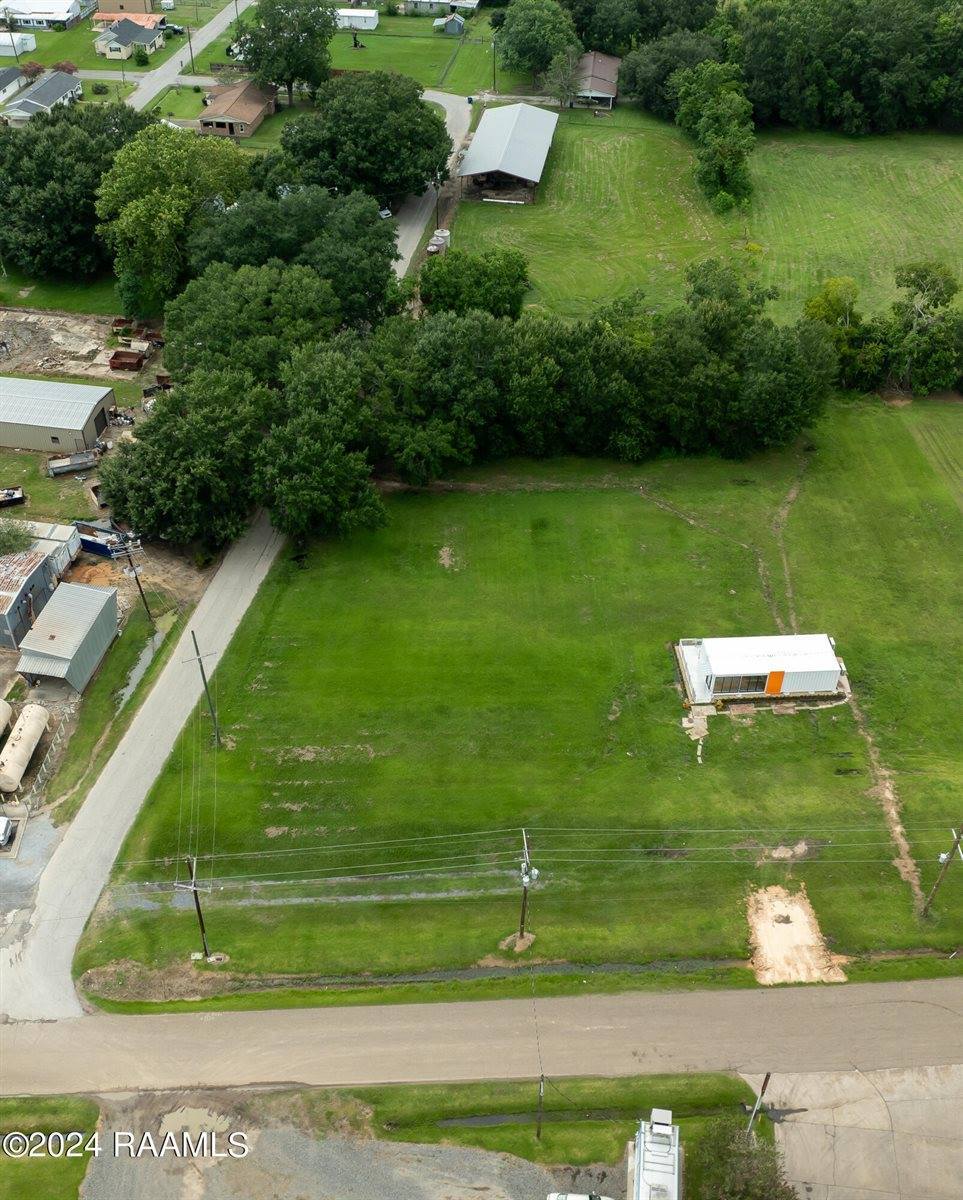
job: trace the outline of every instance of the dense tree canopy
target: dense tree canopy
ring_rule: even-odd
[[[39,114],[20,130],[0,124],[0,194],[4,213],[0,222],[0,258],[33,277],[87,278],[101,271],[110,259],[106,245],[97,235],[96,194],[102,177],[111,165],[118,150],[152,120],[123,104],[55,107],[49,115]]]
[[[385,204],[400,202],[408,194],[422,192],[429,184],[446,179],[451,145],[443,119],[435,109],[421,99],[423,89],[409,77],[378,72],[343,75],[325,84],[317,93],[318,110],[287,123],[281,137],[282,154],[277,169],[300,181],[345,193],[362,190]]]
[[[516,318],[520,315],[524,296],[529,286],[527,263],[521,252],[508,248],[494,248],[481,254],[474,254],[455,249],[427,260],[420,272],[419,289],[422,302],[429,311],[451,311],[461,315],[473,309],[486,311],[496,317],[505,316]]]
[[[504,23],[498,33],[496,42],[499,59],[509,69],[541,74],[547,70],[554,57],[569,46],[581,49],[571,13],[555,0],[512,0],[506,11]]]
[[[168,303],[165,312],[165,361],[170,372],[178,379],[188,379],[199,371],[210,372],[231,368],[244,371],[260,382],[273,384],[278,381],[282,364],[297,346],[329,336],[340,324],[340,308],[330,283],[308,267],[273,262],[261,267],[245,266],[234,268],[225,263],[213,263],[200,277],[190,282],[182,293]]]
[[[239,40],[242,60],[259,84],[282,86],[287,90],[289,104],[293,103],[294,85],[305,85],[313,91],[328,78],[330,66],[329,43],[336,29],[336,10],[327,0],[259,0],[254,21],[247,24]]]
[[[330,283],[346,321],[372,320],[379,316],[390,299],[394,277],[392,265],[397,256],[395,221],[381,219],[376,199],[357,191],[342,196],[313,185],[284,190],[280,196],[254,191],[244,193],[232,208],[215,212],[189,239],[190,268],[198,276],[213,262],[225,262],[232,266],[260,266],[272,259],[309,266]]]
[[[206,212],[233,204],[249,184],[250,158],[228,139],[205,137],[160,123],[142,130],[117,153],[99,188],[96,210],[101,223],[98,229],[113,250],[120,291],[128,311],[140,314],[159,311],[165,300],[176,293],[185,278],[187,263],[187,236],[203,221]]]
[[[676,98],[676,122],[697,142],[697,180],[717,211],[724,211],[747,198],[752,190],[747,161],[755,142],[751,106],[745,95],[740,69],[731,63],[722,63],[707,59],[694,67],[680,70],[670,77],[669,88]]]
[[[650,111],[669,121],[675,117],[678,100],[675,90],[669,86],[669,79],[677,70],[690,69],[707,60],[717,61],[720,56],[717,42],[705,32],[680,30],[646,43],[629,53],[622,61],[619,76],[619,90],[625,97],[637,99]]]

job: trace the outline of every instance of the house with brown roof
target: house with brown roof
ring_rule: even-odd
[[[589,51],[582,55],[579,61],[579,81],[576,96],[577,101],[584,104],[608,108],[612,108],[618,93],[618,76],[622,58],[593,51]]]
[[[235,84],[215,86],[208,91],[205,97],[205,108],[199,120],[200,133],[218,136],[241,138],[251,136],[265,118],[276,111],[276,88],[262,89],[250,79]]]

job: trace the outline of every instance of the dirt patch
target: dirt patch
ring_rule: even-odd
[[[228,972],[197,971],[189,962],[177,963],[163,969],[155,969],[125,958],[102,967],[93,968],[84,973],[79,982],[83,992],[106,999],[159,1001],[176,1000],[197,1000],[235,990],[231,986],[234,977]]]
[[[841,960],[831,955],[826,946],[804,887],[792,895],[782,886],[771,886],[752,893],[749,898],[747,914],[753,951],[752,966],[758,982],[767,985],[795,982],[845,982],[846,977],[840,965]]]
[[[917,912],[921,910],[924,902],[918,868],[913,857],[901,818],[901,804],[897,791],[893,772],[884,764],[865,715],[854,695],[850,694],[849,701],[859,732],[866,742],[874,785],[869,794],[880,803],[896,853],[893,863],[902,879],[910,886]]]
[[[459,568],[455,553],[451,546],[445,544],[438,552],[437,560],[440,565],[447,570],[457,571]]]
[[[142,382],[161,365],[156,356],[150,356],[143,372],[139,373],[113,371],[108,362],[117,342],[112,339],[111,318],[57,311],[22,308],[3,310],[0,314],[0,341],[5,342],[8,349],[4,357],[4,369],[30,375],[47,373],[89,377],[107,382],[114,381]]]
[[[264,831],[266,838],[273,839],[282,836],[290,832],[290,827],[284,826],[268,826]]]
[[[529,949],[535,940],[535,934],[531,932],[527,932],[521,936],[516,932],[499,941],[499,949],[505,951],[510,950],[519,955]]]
[[[351,761],[372,761],[375,757],[374,748],[369,744],[358,744],[354,745],[342,745],[330,747],[312,746],[292,747],[280,750],[277,755],[277,762],[282,763],[292,761],[333,763]]]

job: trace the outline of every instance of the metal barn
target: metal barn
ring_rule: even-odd
[[[834,641],[827,634],[692,639],[683,639],[676,648],[689,700],[694,703],[711,703],[718,699],[822,696],[839,694],[845,667],[836,654]]]
[[[117,634],[118,609],[116,589],[65,583],[59,586],[33,627],[20,642],[21,655],[16,669],[31,684],[42,678],[64,679],[78,692],[83,692]]]
[[[64,383],[35,379],[21,379],[0,376],[0,445],[7,447],[71,453],[93,448],[108,426],[107,409],[115,404],[112,387]]]

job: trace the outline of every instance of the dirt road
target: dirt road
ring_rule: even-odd
[[[963,1062],[963,978],[894,984],[821,985],[770,990],[630,994],[549,999],[536,1003],[542,1062],[537,1052],[531,1001],[512,1001],[126,1017],[98,1014],[75,1020],[0,1024],[0,1058],[5,1093],[41,1094],[238,1086],[259,1083],[350,1084],[538,1077],[541,1068],[549,1075],[609,1075],[706,1070],[772,1071],[867,1070]]]
[[[71,965],[76,945],[129,829],[183,725],[201,695],[201,683],[191,647],[190,630],[195,630],[209,673],[215,667],[280,548],[281,541],[263,514],[248,533],[230,549],[197,607],[185,633],[43,872],[28,927],[18,931],[16,940],[0,948],[0,1016],[31,1021],[76,1017],[82,1012],[71,977]]]

